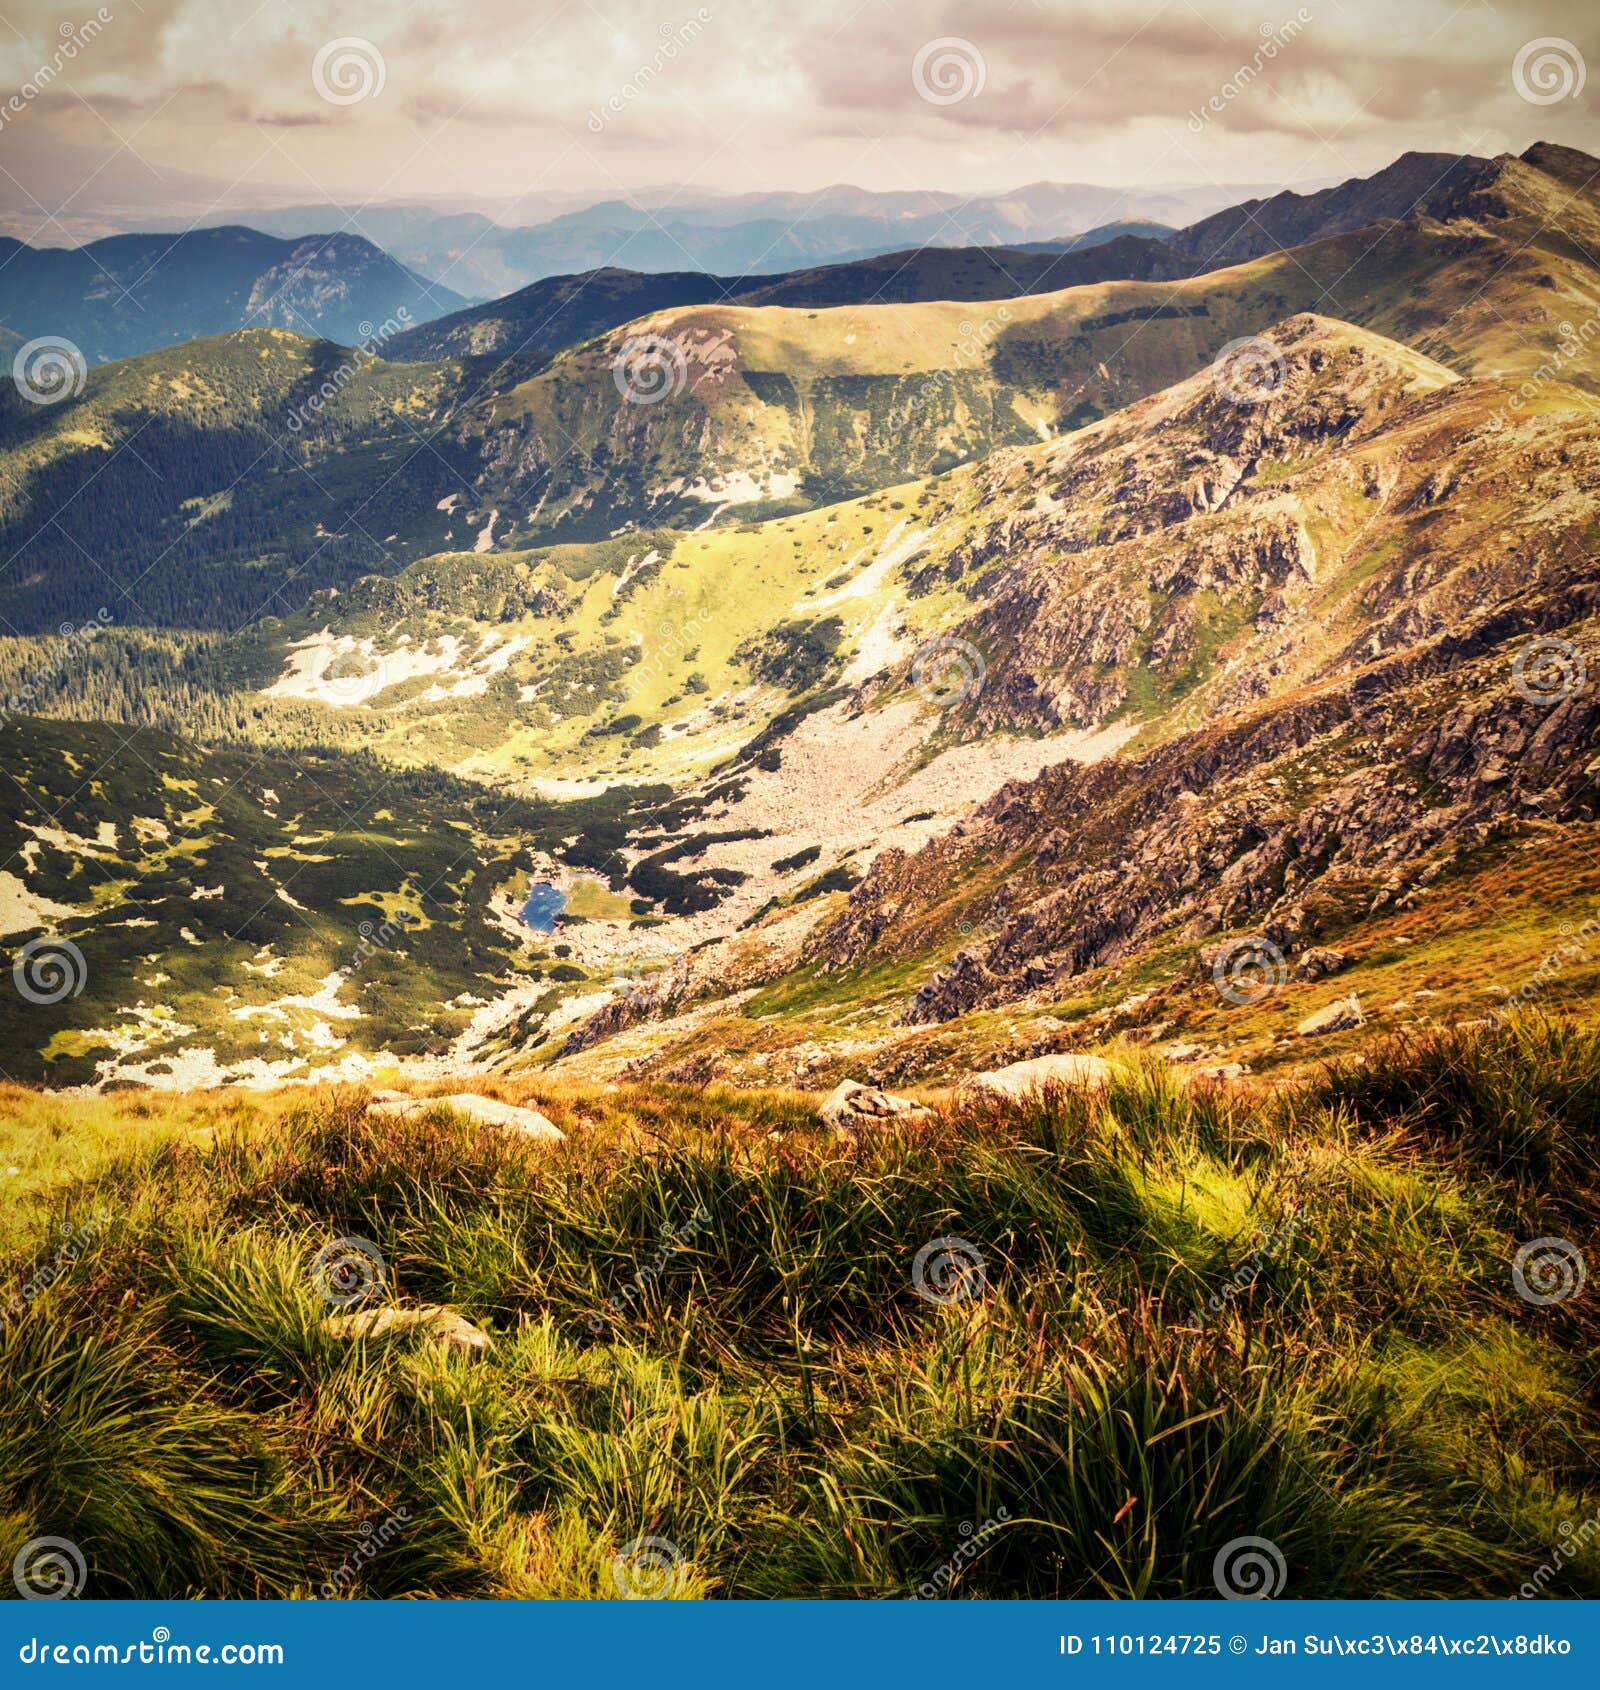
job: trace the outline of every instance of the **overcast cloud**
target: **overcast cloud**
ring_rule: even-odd
[[[125,196],[137,175],[155,195],[193,191],[183,172],[215,179],[238,204],[271,189],[302,199],[510,196],[579,190],[600,198],[659,183],[705,190],[810,189],[845,180],[867,188],[995,191],[1043,179],[1135,186],[1204,182],[1307,182],[1370,172],[1407,148],[1495,153],[1547,138],[1596,151],[1600,41],[1594,5],[1573,0],[1491,5],[1485,0],[1273,0],[1265,5],[1007,0],[929,5],[911,0],[707,0],[704,6],[648,0],[485,0],[447,5],[435,0],[108,0],[103,13],[0,0],[0,182],[8,192],[85,205]],[[1551,37],[1573,93],[1554,83],[1513,76],[1520,49]]]

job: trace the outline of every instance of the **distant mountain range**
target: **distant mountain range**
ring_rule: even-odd
[[[564,212],[531,226],[505,227],[477,211],[449,214],[421,206],[298,206],[250,214],[251,225],[288,238],[340,227],[361,234],[419,272],[459,292],[482,297],[503,294],[534,281],[599,267],[744,275],[769,274],[862,258],[913,246],[1013,245],[1035,241],[1068,242],[1107,225],[1183,226],[1264,190],[1244,185],[1130,191],[1082,184],[1038,183],[1006,194],[970,197],[952,193],[875,193],[843,185],[810,193],[755,194],[676,203],[669,195],[618,199]]]
[[[357,344],[383,332],[387,322],[420,324],[467,304],[462,296],[419,277],[362,236],[341,233],[291,240],[232,226],[170,235],[118,235],[75,248],[35,247],[0,237],[0,324],[25,341],[38,337],[70,340],[90,363],[125,357],[200,336],[249,327],[284,327],[314,338]]]
[[[1287,192],[1224,210],[1176,232],[1160,224],[1130,221],[1102,225],[1079,236],[1011,245],[953,247],[938,243],[770,276],[607,266],[584,275],[549,278],[491,302],[439,318],[388,343],[384,355],[404,359],[512,355],[538,357],[656,310],[714,303],[803,307],[1009,298],[1104,282],[1176,280],[1391,220],[1455,215],[1472,197],[1489,193],[1505,162],[1452,155],[1412,153],[1371,176],[1305,195]],[[1563,150],[1546,146],[1531,149],[1524,161],[1549,174]]]

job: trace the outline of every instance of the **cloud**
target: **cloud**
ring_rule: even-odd
[[[1212,0],[866,0],[711,0],[703,6],[680,0],[564,0],[533,10],[522,0],[365,0],[361,8],[304,0],[292,8],[230,0],[108,0],[113,20],[72,61],[65,76],[23,115],[40,132],[82,142],[85,103],[156,169],[204,169],[222,179],[260,182],[265,168],[282,184],[337,195],[511,195],[535,186],[616,194],[648,182],[685,181],[702,188],[812,187],[848,179],[876,188],[991,190],[1044,178],[1124,183],[1322,178],[1372,170],[1407,148],[1453,151],[1519,148],[1541,136],[1595,148],[1594,90],[1562,107],[1529,105],[1513,87],[1509,68],[1519,46],[1537,36],[1563,36],[1600,61],[1588,0],[1406,0],[1254,0],[1249,6]],[[22,83],[58,48],[60,13],[28,0],[12,20],[24,40],[0,36],[0,85]],[[382,71],[369,98],[332,98],[313,72],[321,48],[356,31]],[[930,92],[914,75],[920,53],[940,37],[955,42],[957,82]],[[973,87],[959,94],[962,55]]]

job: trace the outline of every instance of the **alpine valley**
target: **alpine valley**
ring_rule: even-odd
[[[640,239],[600,268],[553,276],[548,253],[616,252],[609,207],[553,212],[538,250],[394,213],[406,261],[292,207],[274,222],[0,251],[0,334],[17,378],[0,389],[0,1087],[5,1242],[20,1264],[73,1227],[71,1260],[0,1327],[0,1525],[72,1539],[98,1595],[608,1595],[633,1545],[668,1543],[677,1595],[1210,1595],[1218,1547],[1270,1539],[1298,1595],[1508,1596],[1595,1501],[1594,1298],[1524,1295],[1522,1247],[1594,1245],[1600,1038],[1600,159],[1543,142],[1496,158],[1412,152],[1369,177],[1216,209],[1162,194],[1124,223],[1105,199],[999,196],[956,226],[984,245],[932,244],[960,204],[838,205],[777,272],[731,206],[701,270]],[[330,1315],[304,1264],[329,1238],[378,1260],[374,1304]],[[414,1522],[343,1581],[330,1570],[399,1499]],[[1552,1594],[1600,1594],[1588,1542]],[[750,219],[800,217],[765,195]]]

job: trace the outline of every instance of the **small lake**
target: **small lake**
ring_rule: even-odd
[[[567,905],[568,895],[551,883],[537,882],[532,886],[520,913],[521,919],[532,931],[547,934],[554,930],[557,919]]]

